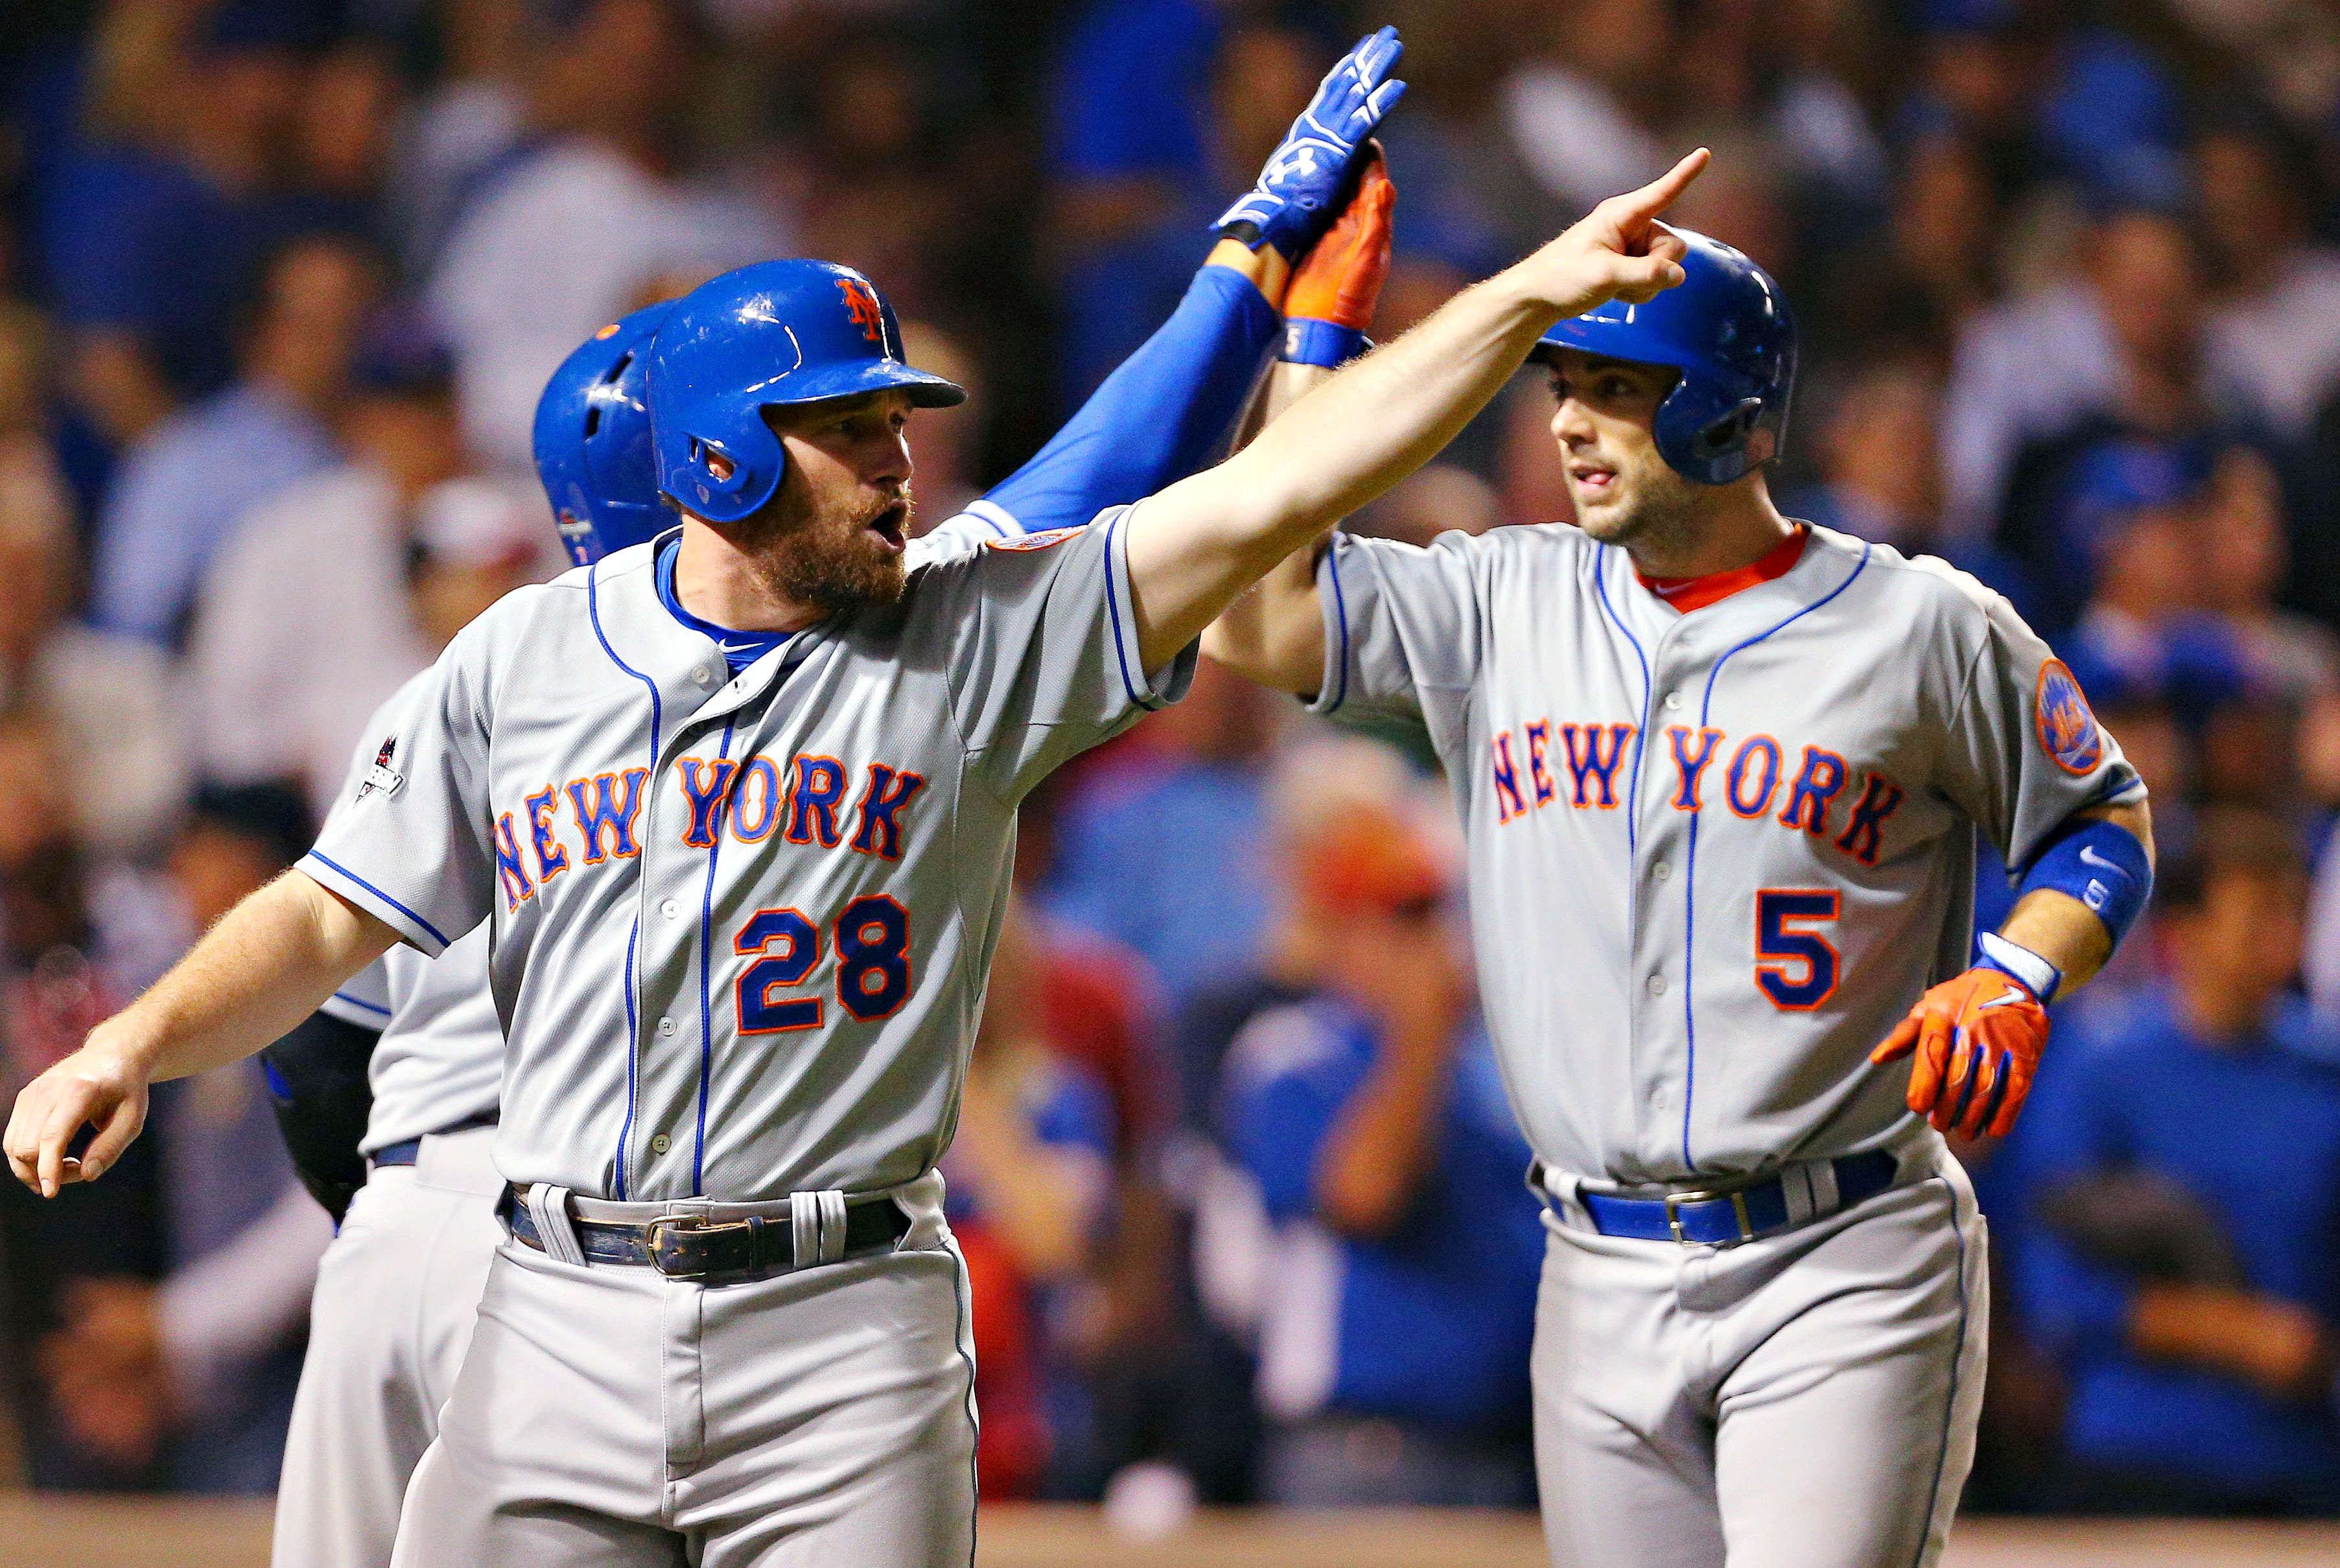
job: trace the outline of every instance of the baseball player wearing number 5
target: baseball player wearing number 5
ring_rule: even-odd
[[[1769,501],[1763,466],[1779,454],[1795,362],[1793,328],[1774,282],[1736,251],[1682,231],[1686,283],[1642,305],[1611,304],[1561,323],[1541,340],[1578,524],[1448,535],[1427,549],[1345,536],[1281,568],[1205,640],[1211,654],[1334,715],[1415,727],[1440,752],[1467,831],[1472,933],[1491,1028],[1529,1143],[1550,1231],[1533,1365],[1540,1489],[1552,1562],[1566,1568],[1903,1568],[1936,1560],[1971,1457],[1985,1345],[1984,1226],[1942,1131],[2005,1133],[2018,1116],[2048,1030],[2043,1005],[2100,968],[2147,896],[2152,863],[2144,788],[2066,670],[2000,597],[1946,566],[1783,518]],[[2001,930],[1969,939],[1977,832],[2019,868],[2022,894]]]

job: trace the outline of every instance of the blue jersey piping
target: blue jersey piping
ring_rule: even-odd
[[[719,806],[711,837],[702,913],[699,946],[699,995],[702,1037],[693,1165],[692,1196],[703,1196],[703,1158],[711,1075],[711,997],[709,970],[711,964],[712,902],[722,834],[724,806]],[[719,760],[728,759],[729,744],[733,736],[736,719],[727,719],[719,749]]]
[[[1694,928],[1696,857],[1700,813],[1691,812],[1684,882],[1685,901],[1684,964],[1682,985],[1687,1052],[1681,1152],[1685,1170],[1696,1170],[1691,1156],[1691,1131],[1695,1088]],[[1864,543],[1861,557],[1847,578],[1826,595],[1798,610],[1770,628],[1727,650],[1711,666],[1699,713],[1701,730],[1709,726],[1713,689],[1725,663],[1738,652],[1765,640],[1801,618],[1820,609],[1845,591],[1864,571],[1870,558],[1871,548]]]
[[[311,858],[377,897],[389,906],[405,916],[443,948],[450,945],[450,939],[428,920],[408,906],[365,878],[312,848],[308,853]]]
[[[639,1064],[638,987],[636,955],[640,919],[638,911],[630,936],[625,980],[625,997],[629,1020],[628,1056],[628,1112],[622,1129],[616,1167],[618,1201],[627,1201],[626,1151],[633,1125]],[[622,660],[614,650],[600,622],[598,608],[598,581],[600,562],[596,562],[587,578],[589,617],[602,651],[619,670],[640,681],[649,693],[652,710],[648,788],[654,788],[662,728],[662,697],[655,681]]]

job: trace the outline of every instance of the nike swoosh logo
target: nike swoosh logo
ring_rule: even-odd
[[[2029,999],[2027,994],[2017,991],[2008,991],[1977,1004],[1977,1011],[2017,1005]]]
[[[2117,872],[2121,870],[2120,867],[2097,854],[2089,847],[2084,845],[2079,854],[2083,863]]]

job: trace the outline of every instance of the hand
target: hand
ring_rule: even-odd
[[[1910,1112],[1926,1116],[1938,1130],[1967,1136],[2002,1136],[2011,1130],[2030,1087],[2050,1028],[2047,1011],[2018,982],[1998,969],[1978,967],[1930,989],[1870,1056],[1871,1064],[1884,1064],[1915,1054],[1906,1100]]]
[[[82,1048],[47,1069],[19,1093],[0,1145],[16,1178],[45,1197],[54,1197],[66,1183],[94,1180],[113,1166],[143,1126],[148,1108],[149,1075],[144,1056],[129,1047],[119,1017],[94,1028]],[[95,1136],[77,1158],[68,1156],[68,1148],[85,1125],[96,1128]]]
[[[1324,78],[1315,96],[1267,161],[1254,189],[1227,210],[1212,227],[1215,233],[1238,239],[1254,250],[1269,243],[1288,260],[1296,260],[1324,233],[1336,212],[1336,202],[1350,178],[1358,150],[1405,92],[1405,83],[1388,77],[1403,50],[1393,27],[1383,27],[1343,57]]]
[[[1581,220],[1513,268],[1508,275],[1529,291],[1531,298],[1556,312],[1562,319],[1581,314],[1612,298],[1640,304],[1681,282],[1685,274],[1680,263],[1687,250],[1681,239],[1657,220],[1711,161],[1708,150],[1700,147],[1683,158],[1664,175],[1640,189],[1604,200]]]
[[[1387,174],[1379,142],[1365,142],[1356,190],[1331,227],[1313,244],[1294,273],[1284,302],[1288,319],[1321,320],[1360,332],[1369,330],[1390,268],[1395,189]]]

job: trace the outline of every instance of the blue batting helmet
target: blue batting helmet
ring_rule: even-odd
[[[920,407],[947,407],[966,400],[963,388],[904,363],[896,316],[866,277],[848,267],[793,258],[757,263],[718,277],[677,302],[649,357],[648,400],[659,492],[697,516],[719,524],[742,521],[768,502],[785,471],[785,450],[762,417],[765,409],[903,387]],[[728,461],[729,472],[719,478],[711,455]]]
[[[1585,314],[1558,323],[1538,343],[1536,358],[1562,347],[1623,361],[1675,366],[1682,375],[1656,410],[1653,432],[1659,452],[1671,467],[1697,482],[1721,486],[1782,451],[1796,358],[1793,323],[1778,284],[1743,253],[1693,231],[1676,229],[1686,248],[1683,282],[1638,306],[1613,300]],[[1749,444],[1758,431],[1770,431],[1773,438],[1769,451],[1752,459]]]
[[[670,302],[638,311],[602,329],[570,354],[550,378],[538,402],[532,436],[535,462],[564,544],[577,565],[588,565],[610,552],[653,538],[673,521],[659,501],[651,451],[651,427],[643,394],[648,352],[654,335],[673,307]]]

